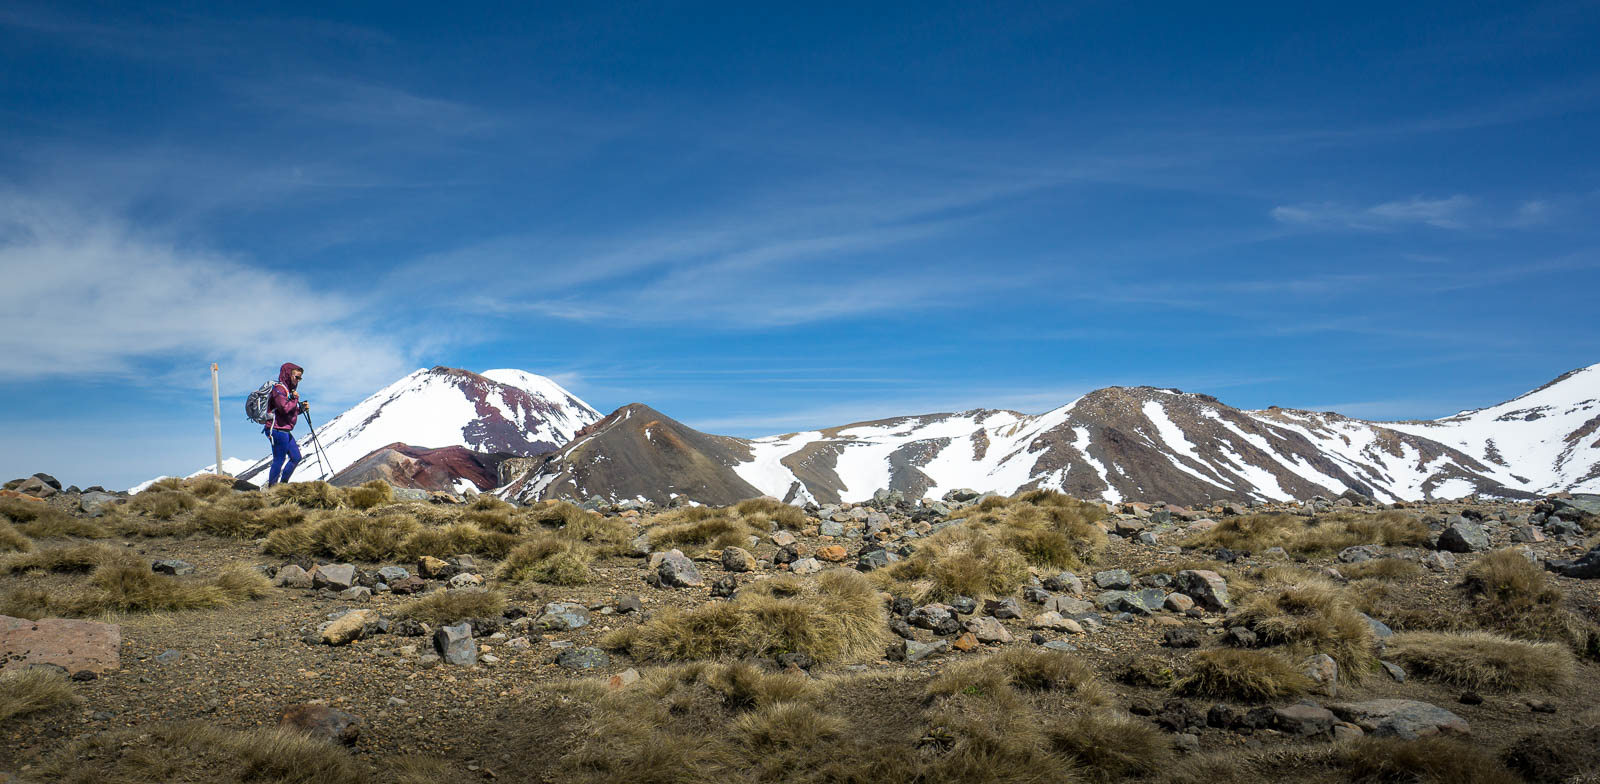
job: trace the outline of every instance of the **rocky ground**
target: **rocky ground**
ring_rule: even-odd
[[[1368,764],[1338,750],[1384,737],[1395,762],[1368,780],[1463,780],[1438,758],[1471,750],[1475,780],[1592,781],[1600,692],[1600,571],[1594,499],[1550,499],[1534,504],[1482,500],[1376,507],[1354,497],[1275,506],[1070,505],[956,494],[940,501],[910,502],[886,492],[870,503],[784,511],[728,510],[715,526],[656,506],[591,504],[592,518],[566,517],[560,531],[605,522],[614,540],[568,538],[579,573],[535,561],[553,581],[515,580],[489,543],[472,553],[418,555],[416,530],[385,559],[334,558],[293,550],[284,537],[221,534],[201,514],[259,492],[193,486],[152,489],[192,497],[171,509],[139,498],[61,488],[46,476],[12,483],[1,502],[12,534],[1,533],[0,615],[27,615],[0,639],[9,672],[61,668],[71,698],[33,711],[0,711],[0,780],[50,780],[69,768],[101,780],[141,780],[130,749],[166,749],[160,728],[188,720],[234,732],[289,725],[344,747],[361,779],[423,756],[427,775],[522,781],[726,778],[849,780],[863,771],[827,773],[796,747],[836,748],[833,761],[877,756],[875,780],[1196,780],[1216,774],[1251,780],[1351,780]],[[67,602],[122,556],[192,587],[243,563],[271,582],[212,607],[153,611]],[[405,508],[424,530],[480,516],[483,530],[534,512],[436,495],[373,506],[332,493],[311,504],[307,525],[340,513],[364,520]],[[1547,595],[1510,612],[1561,618],[1464,621],[1486,611],[1472,590],[1493,552],[1508,550],[1540,576]],[[751,735],[751,717],[791,703],[757,696],[734,707],[730,682],[776,677],[804,682],[808,743],[776,744],[771,727]],[[47,628],[27,622],[65,607],[117,631],[111,666],[83,665],[101,639],[54,652]],[[1478,665],[1466,672],[1430,659],[1420,633],[1492,633],[1520,648],[1444,648]],[[745,606],[762,619],[793,611],[799,620],[723,643],[733,626],[696,613]],[[507,597],[497,613],[422,619],[418,598],[439,595],[481,608],[475,597]],[[1064,674],[1039,687],[1020,674],[1044,661],[1057,668],[1083,666],[1097,697],[1067,698]],[[193,740],[181,781],[229,780],[240,770],[219,756],[193,753]],[[75,570],[49,567],[38,554],[89,543],[118,551]],[[1283,672],[1222,672],[1207,656],[1257,653]],[[643,765],[644,749],[666,738],[706,752]],[[727,699],[707,714],[680,685],[695,680]],[[1003,731],[963,725],[992,711],[1032,723]],[[1039,535],[1062,529],[1077,551],[1046,556]],[[1439,738],[1467,740],[1408,757],[1392,743],[1428,744]],[[251,515],[306,501],[277,495]],[[1067,717],[1101,722],[1050,734]],[[685,671],[708,661],[751,670]],[[1100,756],[1118,745],[1135,745],[1127,759]],[[847,584],[827,576],[843,569],[865,576]],[[804,614],[807,602],[849,618]],[[980,733],[1005,735],[981,754]],[[265,780],[317,780],[277,770]],[[983,542],[954,535],[960,528],[986,532]],[[867,606],[845,594],[870,585]]]

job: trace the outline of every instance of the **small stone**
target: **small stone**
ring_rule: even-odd
[[[1179,591],[1193,599],[1197,606],[1213,611],[1225,611],[1231,608],[1231,604],[1225,580],[1216,572],[1208,570],[1182,570],[1176,576],[1176,585]]]
[[[535,622],[540,628],[552,631],[568,631],[586,626],[590,621],[590,616],[587,610],[583,605],[575,603],[556,602],[545,605]]]
[[[1098,587],[1109,590],[1126,590],[1132,586],[1133,582],[1132,578],[1128,571],[1123,569],[1098,572],[1093,576],[1093,580]]]
[[[1178,733],[1173,736],[1172,743],[1172,747],[1177,751],[1184,754],[1191,754],[1198,753],[1201,748],[1200,737],[1192,733]]]
[[[311,576],[300,566],[293,564],[289,564],[279,568],[272,581],[273,585],[281,587],[303,589],[311,588],[313,584]]]
[[[1557,706],[1549,701],[1542,699],[1528,699],[1525,704],[1534,712],[1552,714],[1557,712]]]
[[[1167,647],[1180,649],[1199,648],[1201,641],[1199,630],[1185,627],[1168,629],[1164,632],[1163,642]]]
[[[664,584],[673,587],[692,587],[704,585],[704,581],[693,562],[680,551],[675,549],[664,554],[655,570]]]
[[[1194,600],[1185,594],[1179,593],[1174,593],[1166,596],[1163,605],[1166,610],[1178,613],[1183,613],[1196,606]]]
[[[155,657],[156,662],[163,664],[174,664],[182,660],[182,654],[178,651],[174,649],[166,649]]]
[[[378,579],[385,583],[391,584],[410,577],[411,572],[403,567],[395,566],[386,566],[377,570],[376,575]]]
[[[193,574],[196,570],[193,565],[185,561],[174,559],[165,559],[152,562],[152,572],[160,574],[178,576]]]
[[[1057,631],[1062,631],[1074,634],[1084,634],[1083,626],[1073,619],[1063,617],[1058,613],[1051,611],[1047,611],[1033,618],[1028,625],[1032,629],[1045,629]]]
[[[427,579],[434,579],[442,575],[451,568],[449,564],[441,559],[431,556],[424,556],[418,560],[417,570],[418,574]]]
[[[425,589],[427,585],[426,581],[417,576],[413,575],[389,584],[390,591],[398,595],[408,595],[418,593]]]
[[[951,611],[959,615],[971,615],[977,611],[977,601],[971,597],[965,596],[957,596],[950,600],[948,604]]]
[[[608,666],[610,662],[609,656],[600,649],[592,646],[583,646],[564,651],[557,656],[556,663],[563,668],[574,670],[589,670]]]
[[[444,626],[435,631],[433,640],[435,651],[448,663],[459,666],[469,666],[476,663],[478,652],[476,643],[472,636],[472,628],[470,623],[463,622],[454,626]]]
[[[823,568],[822,564],[815,557],[798,559],[792,563],[790,567],[793,574],[800,575],[808,575],[820,572]]]
[[[1456,560],[1451,553],[1443,551],[1434,551],[1423,556],[1421,562],[1423,566],[1433,571],[1449,571],[1456,569]]]
[[[311,573],[313,588],[341,591],[356,585],[355,568],[352,564],[325,564],[315,567]]]
[[[616,689],[623,688],[639,681],[641,677],[639,673],[633,668],[629,668],[621,672],[613,675],[609,677],[607,683],[610,688]]]
[[[446,584],[449,589],[458,589],[478,587],[482,585],[484,581],[480,575],[468,572],[462,572],[450,577]]]
[[[975,636],[977,640],[986,643],[1007,643],[1012,642],[1014,638],[996,618],[989,616],[981,616],[966,621],[964,627],[967,631]]]
[[[1397,683],[1405,683],[1407,676],[1405,670],[1397,664],[1387,661],[1381,661],[1380,664],[1388,675]]]
[[[350,610],[323,628],[320,637],[321,643],[333,646],[341,646],[363,638],[372,624],[377,620],[378,614],[375,610]]]
[[[1329,696],[1337,696],[1339,677],[1339,669],[1336,661],[1326,654],[1319,653],[1309,657],[1301,663],[1301,671],[1318,685],[1318,690]]]
[[[1084,589],[1082,580],[1070,572],[1063,572],[1043,580],[1043,586],[1046,590],[1068,593],[1076,596],[1082,594]]]
[[[1327,709],[1314,705],[1301,703],[1275,709],[1273,715],[1273,728],[1292,736],[1307,737],[1330,734],[1335,721],[1335,715]]]
[[[847,556],[847,551],[842,545],[830,545],[818,549],[815,557],[818,559],[831,562],[841,562],[845,560]]]
[[[1480,695],[1472,691],[1468,691],[1461,694],[1458,698],[1458,702],[1465,705],[1474,706],[1480,705],[1484,702],[1484,698]]]
[[[639,597],[630,595],[618,599],[616,605],[616,610],[618,614],[624,614],[640,612],[643,608]]]
[[[998,619],[1016,619],[1022,617],[1022,612],[1016,600],[1010,597],[1002,599],[991,599],[985,601],[984,610],[986,614],[991,615]]]
[[[755,568],[756,560],[750,552],[741,547],[728,547],[723,550],[720,557],[720,561],[723,569],[730,572],[749,572]]]
[[[315,702],[290,705],[281,712],[279,722],[281,728],[301,732],[317,739],[349,746],[353,746],[359,737],[362,720],[356,715]]]
[[[951,641],[951,645],[952,649],[964,652],[970,651],[974,649],[979,645],[979,641],[975,635],[971,632],[967,632],[960,635]]]
[[[791,546],[796,544],[796,538],[790,531],[779,531],[772,535],[770,539],[774,546],[781,548]]]
[[[903,640],[900,648],[903,660],[909,662],[917,662],[943,651],[949,647],[950,643],[946,640],[939,640],[929,643],[924,643],[914,640]]]
[[[339,593],[339,598],[344,601],[362,603],[370,601],[372,594],[372,590],[364,586],[355,586]]]
[[[1488,535],[1481,525],[1464,518],[1457,518],[1440,533],[1435,545],[1438,550],[1460,553],[1476,552],[1488,549],[1489,545]]]

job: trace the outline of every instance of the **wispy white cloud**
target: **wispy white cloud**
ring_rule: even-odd
[[[1458,194],[1443,198],[1430,198],[1419,196],[1362,207],[1330,202],[1277,206],[1270,211],[1271,218],[1283,224],[1313,228],[1344,228],[1368,231],[1385,231],[1413,225],[1424,225],[1443,229],[1464,230],[1469,224],[1467,213],[1475,204],[1474,199]]]
[[[416,366],[417,348],[369,323],[361,302],[315,289],[298,271],[253,266],[233,257],[141,234],[118,218],[90,213],[13,192],[0,194],[0,269],[7,270],[7,285],[0,288],[0,354],[7,356],[8,383],[59,377],[195,386],[210,383],[205,369],[212,360],[222,363],[232,392],[253,387],[285,360],[306,366],[323,396],[344,400],[366,395]]]

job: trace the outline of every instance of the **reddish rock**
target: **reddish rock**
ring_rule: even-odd
[[[837,545],[832,545],[819,548],[815,556],[816,558],[832,562],[842,562],[847,556],[847,551],[843,546]]]
[[[965,632],[954,639],[951,643],[951,647],[960,651],[970,651],[977,647],[979,643],[977,637],[971,632]]]
[[[315,702],[309,702],[289,706],[281,713],[279,724],[281,728],[299,731],[320,739],[345,745],[354,745],[360,734],[361,719],[353,714]]]
[[[0,615],[0,669],[18,669],[37,663],[58,665],[70,673],[85,671],[101,673],[117,670],[120,665],[120,626],[84,620],[53,619],[29,620]]]

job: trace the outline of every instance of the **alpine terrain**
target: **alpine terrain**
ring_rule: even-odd
[[[517,476],[497,494],[516,500],[595,496],[666,503],[676,496],[715,505],[762,493],[789,501],[859,502],[880,489],[897,490],[914,499],[967,487],[1006,494],[1040,488],[1111,501],[1161,499],[1187,504],[1220,499],[1290,500],[1351,492],[1383,502],[1485,495],[1524,499],[1557,491],[1600,491],[1600,364],[1574,371],[1511,401],[1433,421],[1373,422],[1330,413],[1278,408],[1250,411],[1230,407],[1211,396],[1149,387],[1107,387],[1040,415],[989,409],[902,417],[748,440],[699,433],[640,404],[626,406],[586,430],[579,438]]]
[[[550,452],[571,440],[579,429],[601,418],[597,411],[548,378],[512,369],[490,370],[480,374],[460,369],[438,367],[416,370],[317,428],[317,438],[337,484],[356,484],[380,477],[398,486],[436,490],[461,489],[470,484],[484,490],[497,486],[497,465],[506,458],[534,456]],[[323,472],[309,437],[300,437],[304,460],[295,478],[311,479]],[[263,457],[237,476],[248,481],[264,477],[270,457]]]

